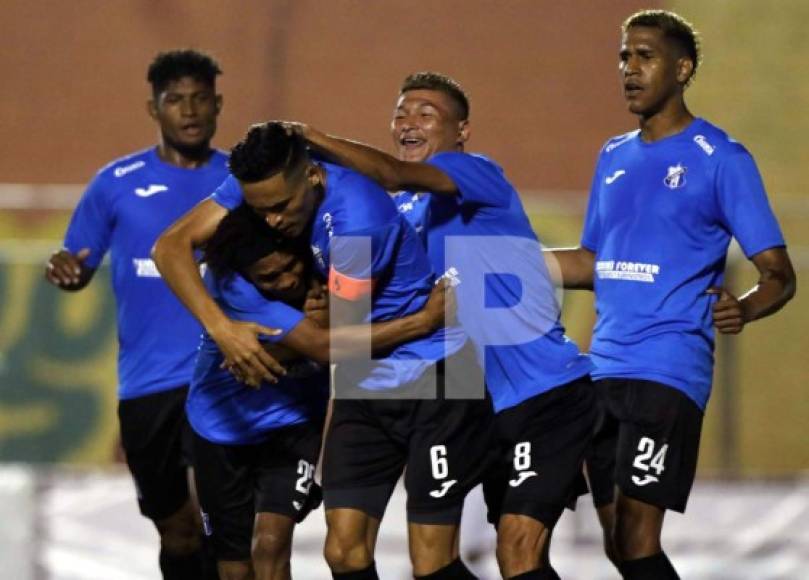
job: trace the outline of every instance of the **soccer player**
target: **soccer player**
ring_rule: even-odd
[[[46,279],[65,291],[79,291],[90,282],[108,249],[111,253],[112,283],[116,298],[119,342],[119,412],[122,445],[136,485],[141,513],[153,521],[161,537],[160,566],[165,579],[200,579],[200,518],[191,500],[187,478],[187,422],[183,409],[201,328],[162,281],[149,254],[158,234],[215,188],[227,174],[226,155],[210,147],[223,99],[216,92],[215,78],[222,70],[209,55],[187,49],[158,54],[149,67],[147,78],[153,92],[146,109],[159,128],[159,145],[117,160],[104,167],[90,183],[73,214],[64,242],[64,248],[51,256],[46,267]]]
[[[380,358],[337,365],[336,396],[324,451],[323,482],[328,529],[325,551],[334,578],[377,579],[373,555],[379,523],[395,484],[406,466],[410,552],[416,577],[473,578],[458,557],[458,527],[464,497],[485,471],[491,440],[491,401],[485,398],[451,398],[465,391],[463,381],[475,381],[477,365],[462,336],[445,334],[443,330],[388,350]],[[398,212],[386,193],[372,181],[343,167],[311,160],[301,139],[276,122],[254,126],[231,153],[230,166],[232,174],[212,196],[167,231],[157,243],[154,254],[163,275],[207,329],[239,328],[223,314],[201,285],[197,271],[191,266],[192,249],[204,243],[223,216],[244,201],[274,229],[289,239],[304,235],[311,245],[316,269],[328,282],[333,311],[346,317],[340,325],[391,320],[409,315],[424,305],[435,279],[417,234]],[[224,329],[215,339],[223,353],[239,351],[222,338],[238,334]],[[252,372],[250,364],[238,366],[240,359],[224,357],[230,365]],[[466,368],[467,374],[443,374],[444,367]],[[258,361],[251,351],[248,362]]]
[[[469,101],[457,81],[438,73],[415,73],[403,81],[391,126],[397,158],[360,144],[329,136],[304,125],[291,124],[316,148],[375,179],[389,191],[410,190],[395,197],[399,208],[424,236],[433,268],[456,282],[460,330],[474,339],[494,404],[500,441],[504,448],[497,484],[486,486],[490,515],[498,528],[497,558],[504,578],[557,578],[556,572],[542,556],[553,528],[568,502],[576,495],[584,453],[590,440],[595,414],[589,374],[592,364],[564,334],[559,311],[538,242],[516,192],[499,167],[485,156],[463,152],[470,135]]]
[[[684,512],[695,474],[703,414],[710,394],[713,365],[714,327],[723,334],[739,334],[745,324],[776,312],[795,294],[795,276],[778,223],[769,205],[761,177],[749,152],[716,126],[690,113],[683,96],[700,63],[699,39],[692,25],[671,11],[654,10],[635,13],[623,23],[619,67],[627,109],[638,117],[640,129],[608,140],[597,161],[580,248],[555,251],[566,288],[594,288],[598,316],[591,348],[596,369],[593,375],[604,413],[588,466],[596,506],[605,531],[605,546],[626,579],[671,579],[679,577],[660,545],[661,530],[666,509]],[[733,236],[760,274],[759,283],[739,299],[722,286],[728,246]]]
[[[312,479],[320,448],[322,426],[328,398],[328,367],[301,362],[275,384],[262,384],[260,389],[247,388],[222,366],[222,355],[207,333],[203,339],[186,406],[188,418],[194,432],[195,477],[207,533],[211,536],[223,580],[252,578],[281,579],[290,578],[290,553],[294,525],[319,503],[320,493]],[[307,243],[282,239],[246,206],[240,206],[222,220],[204,250],[207,287],[227,316],[274,326],[282,332],[267,338],[267,343],[277,343],[300,355],[328,363],[330,338],[323,309],[315,319],[300,312],[306,300],[312,257]],[[444,324],[444,292],[437,287],[422,312],[375,326],[374,341],[379,347],[383,340],[401,342],[429,333]],[[350,356],[347,341],[342,341],[344,351],[337,354]]]

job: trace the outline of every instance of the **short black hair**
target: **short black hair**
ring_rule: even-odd
[[[468,120],[470,112],[470,106],[469,99],[459,82],[445,74],[428,71],[414,73],[405,78],[400,89],[400,95],[408,91],[415,90],[431,90],[443,92],[453,100],[458,110],[457,111],[461,120]]]
[[[286,240],[268,226],[261,217],[256,214],[246,204],[242,204],[222,219],[212,237],[208,240],[203,249],[203,260],[216,277],[224,279],[236,273],[246,277],[248,269],[260,259],[276,251],[282,251],[298,253],[300,249],[294,241]]]
[[[166,88],[169,83],[188,76],[215,88],[216,76],[222,74],[222,70],[214,58],[208,54],[194,49],[179,49],[159,53],[148,68],[147,80],[152,86],[153,95],[157,96]]]
[[[625,34],[629,28],[635,26],[656,28],[662,31],[665,37],[675,42],[680,48],[691,60],[693,64],[693,71],[687,84],[691,82],[702,59],[700,38],[699,34],[691,23],[676,13],[665,10],[643,10],[633,14],[622,23],[622,30]]]
[[[305,141],[296,132],[288,131],[282,124],[275,122],[268,123],[253,125],[242,140],[234,146],[230,153],[229,162],[230,172],[241,181],[251,183],[266,179],[282,171],[286,172],[297,168],[300,163],[307,158]]]

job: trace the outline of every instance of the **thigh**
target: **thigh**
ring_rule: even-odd
[[[189,500],[189,489],[187,479],[187,461],[184,457],[184,442],[190,431],[184,410],[187,388],[182,387],[132,399],[120,400],[118,409],[122,446],[137,489],[139,506],[142,514],[156,521],[171,516]]]
[[[453,525],[459,523],[464,499],[470,490],[481,482],[495,459],[498,447],[494,428],[492,407],[489,399],[467,400],[449,400],[418,401],[414,414],[409,444],[405,484],[408,495],[408,521],[417,524]]]
[[[321,425],[308,422],[272,431],[266,440],[258,446],[258,459],[255,467],[256,509],[257,513],[270,513],[284,515],[299,524],[314,509],[318,507],[322,498],[320,488],[314,481],[315,468],[320,449],[321,439]]]
[[[549,529],[553,528],[564,509],[582,490],[580,483],[584,458],[591,441],[596,414],[592,385],[588,378],[582,378],[544,393],[500,414],[498,424],[503,443],[509,447],[505,458],[507,479],[501,486],[504,490],[501,513],[527,516],[539,521]]]
[[[615,397],[620,397],[623,404],[616,458],[616,484],[624,495],[661,508],[684,512],[695,475],[703,415],[698,406],[683,393],[673,387],[648,381],[628,380],[622,392],[615,388]]]
[[[601,381],[596,381],[594,385],[597,415],[592,441],[585,458],[587,477],[590,487],[595,507],[600,508],[614,502],[615,488],[615,467],[619,428],[618,420],[608,407],[605,400]]]
[[[217,561],[245,561],[251,559],[251,547],[255,515],[254,473],[253,468],[257,455],[253,446],[219,445],[194,433],[193,439],[194,471],[205,535],[210,538]]]
[[[336,399],[333,403],[332,414],[324,444],[322,479],[324,503],[327,510],[339,508],[362,511],[375,518],[381,519],[391,493],[404,468],[406,457],[404,443],[395,439],[386,423],[393,423],[407,401],[376,401]]]

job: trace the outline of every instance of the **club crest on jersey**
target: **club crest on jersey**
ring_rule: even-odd
[[[668,173],[663,181],[666,186],[671,189],[675,189],[683,187],[686,183],[685,175],[687,170],[688,169],[679,162],[677,165],[668,167]]]
[[[329,213],[325,213],[322,218],[329,238],[333,237],[333,216]]]

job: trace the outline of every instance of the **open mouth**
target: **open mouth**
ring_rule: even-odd
[[[628,82],[624,84],[624,93],[626,97],[634,97],[640,94],[644,90],[638,83],[632,82]]]
[[[422,146],[425,142],[425,140],[417,137],[409,136],[402,136],[399,140],[400,146],[407,150],[415,149]]]

